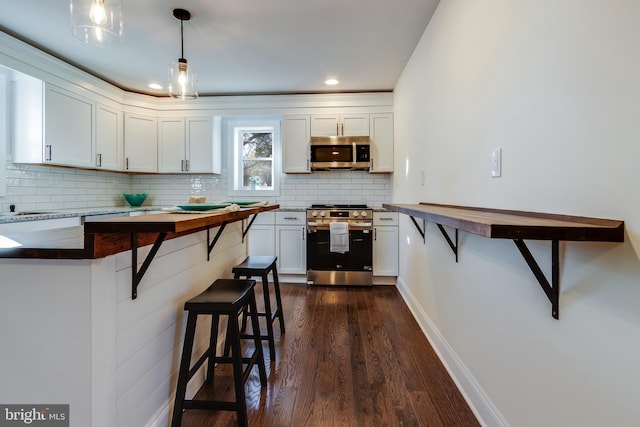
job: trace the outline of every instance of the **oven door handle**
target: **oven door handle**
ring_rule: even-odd
[[[357,153],[356,142],[352,142],[352,151],[353,149],[352,157],[352,161],[353,167],[355,167],[357,162]]]

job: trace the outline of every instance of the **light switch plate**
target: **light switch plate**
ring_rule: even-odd
[[[491,176],[494,177],[501,177],[501,168],[502,164],[501,159],[501,148],[497,148],[492,150],[491,155]]]

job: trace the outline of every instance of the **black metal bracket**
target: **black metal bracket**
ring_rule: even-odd
[[[426,220],[422,219],[423,224],[422,228],[419,226],[414,216],[409,216],[414,224],[417,230],[423,239],[423,243],[427,242],[426,241]]]
[[[251,218],[246,228],[243,229],[242,234],[242,242],[244,242],[245,237],[251,227],[258,215],[258,212],[251,217]]]
[[[449,235],[441,224],[437,224],[437,225],[443,236],[449,245],[453,252],[455,256],[455,261],[458,262],[458,229],[455,229],[455,245]]]
[[[137,299],[137,289],[140,282],[147,270],[150,264],[157,253],[162,243],[168,234],[165,232],[159,234],[150,251],[143,262],[139,270],[137,270],[137,252],[138,248],[137,237],[137,233],[131,233],[131,242],[132,262],[131,266],[132,272],[132,299]]]
[[[207,228],[207,244],[208,246],[207,261],[210,261],[210,255],[214,247],[221,235],[227,224],[227,222],[223,222],[220,226],[217,233],[212,241],[210,243],[210,228]]]
[[[525,260],[547,296],[552,305],[552,315],[555,319],[559,319],[559,298],[560,294],[559,273],[559,240],[552,240],[552,253],[551,284],[547,279],[523,240],[521,239],[514,239],[514,242],[520,251]]]

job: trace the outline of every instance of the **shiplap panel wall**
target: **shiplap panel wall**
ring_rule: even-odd
[[[115,359],[116,421],[118,426],[166,425],[172,407],[186,319],[183,307],[185,301],[206,289],[216,278],[231,278],[231,267],[242,261],[245,255],[245,245],[242,241],[240,222],[228,225],[212,253],[211,261],[207,262],[206,243],[206,233],[202,232],[165,242],[141,282],[136,300],[131,300],[131,260],[129,252],[116,255],[115,322],[116,344]],[[194,361],[208,346],[209,321],[203,318],[198,327],[197,348],[194,352]],[[195,392],[204,379],[203,373],[194,377],[190,389],[191,394]],[[143,260],[149,247],[140,249],[139,260]],[[211,237],[218,230],[213,228]]]

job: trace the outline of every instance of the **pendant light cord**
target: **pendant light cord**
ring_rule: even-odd
[[[183,24],[184,20],[182,19],[180,19],[181,25],[181,58],[185,59],[184,58],[184,43],[183,28]]]

